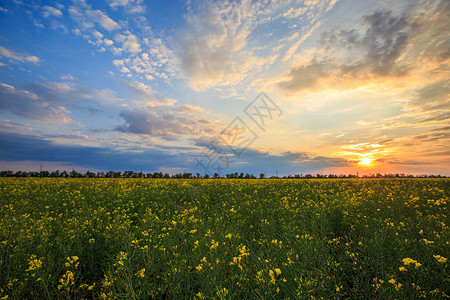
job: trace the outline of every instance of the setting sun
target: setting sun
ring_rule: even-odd
[[[358,164],[360,165],[367,166],[371,166],[373,161],[372,159],[368,157],[365,157],[361,159]]]

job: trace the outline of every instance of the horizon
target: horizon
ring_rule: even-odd
[[[449,58],[450,1],[372,1],[328,0],[271,2],[194,0],[190,1],[164,1],[120,0],[15,1],[0,4],[0,128],[0,170],[24,171],[55,170],[70,170],[98,172],[135,170],[144,172],[219,174],[242,173],[286,176],[290,174],[397,174],[450,176],[450,112]]]

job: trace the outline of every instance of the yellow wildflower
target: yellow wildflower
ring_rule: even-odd
[[[447,258],[444,257],[439,255],[433,255],[434,258],[440,263],[445,263],[447,262]]]

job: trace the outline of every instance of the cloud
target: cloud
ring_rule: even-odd
[[[364,34],[356,30],[335,30],[323,33],[319,44],[324,53],[317,52],[315,56],[309,63],[300,65],[291,69],[286,75],[288,79],[279,83],[279,87],[287,94],[293,94],[303,90],[313,90],[319,87],[320,80],[328,78],[337,81],[352,78],[370,78],[374,76],[402,76],[408,73],[409,66],[400,62],[399,59],[407,45],[409,38],[413,33],[415,26],[414,22],[408,20],[406,16],[393,16],[390,11],[381,11],[362,17],[361,21],[367,28]]]
[[[103,105],[112,102],[122,100],[122,99],[116,96],[114,90],[106,89],[97,90],[71,82],[57,82],[46,81],[42,82],[30,82],[25,85],[27,91],[35,94],[49,103],[53,105],[63,105],[71,107],[82,108],[88,105],[99,104]],[[83,101],[79,101],[80,99],[87,100],[91,100],[91,102]]]
[[[99,24],[105,29],[110,31],[112,30],[119,29],[120,25],[110,18],[103,12],[99,10],[91,10],[89,9],[85,11],[86,16],[91,20]]]
[[[60,10],[56,8],[51,6],[46,5],[42,7],[42,15],[45,17],[53,16],[57,17],[61,17],[63,15],[61,11],[62,10]]]
[[[4,57],[16,62],[32,62],[30,63],[36,64],[40,61],[38,57],[22,53],[16,52],[9,50],[2,46],[0,46],[0,56]]]
[[[91,110],[95,107],[101,105],[109,104],[113,101],[117,101],[122,100],[117,97],[113,91],[108,89],[96,90],[81,86],[71,82],[52,82],[47,81],[43,82],[30,82],[25,84],[23,89],[17,89],[10,85],[0,83],[0,110],[9,112],[18,116],[37,121],[48,123],[63,123],[74,122],[69,115],[71,109]]]
[[[268,176],[275,175],[279,170],[279,175],[298,174],[302,174],[319,172],[324,169],[333,169],[351,166],[350,162],[343,158],[335,157],[328,157],[305,152],[291,152],[289,151],[277,154],[265,150],[252,148],[240,149],[234,149],[238,152],[243,152],[238,159],[226,144],[219,140],[197,139],[196,145],[205,149],[197,155],[195,160],[198,170],[201,174],[205,173],[206,168],[210,174],[223,167],[221,174],[239,172],[249,173],[257,175],[267,172]],[[221,153],[221,159],[215,160],[215,153]]]
[[[52,106],[49,102],[35,94],[24,90],[18,90],[11,86],[0,82],[0,109],[3,111],[7,111],[15,115],[29,119],[49,123],[67,123],[73,121],[68,115],[69,111],[61,106]]]
[[[68,80],[72,81],[76,79],[77,78],[75,78],[70,74],[65,74],[60,77],[62,80]]]
[[[141,52],[141,47],[138,40],[136,36],[128,32],[127,35],[117,34],[114,39],[118,42],[122,43],[122,47],[125,51],[133,53],[136,53]]]
[[[135,103],[139,106],[143,106],[142,105],[150,107],[163,106],[173,106],[177,101],[174,99],[168,98],[164,98],[156,97],[153,92],[150,86],[146,84],[136,81],[124,80],[123,83],[135,93],[138,97]]]
[[[0,119],[0,130],[1,132],[18,133],[26,131],[27,132],[33,131],[33,128],[30,126],[25,124],[15,123],[17,122],[12,122],[9,120],[4,119]]]
[[[109,0],[108,2],[111,8],[116,9],[126,7],[127,11],[128,12],[134,14],[138,13],[142,13],[145,11],[145,7],[142,5],[143,1],[144,0]]]
[[[68,170],[79,167],[92,168],[100,170],[113,170],[117,171],[130,170],[139,170],[142,168],[148,171],[157,171],[163,167],[178,167],[187,168],[190,166],[189,155],[180,151],[178,147],[164,147],[161,149],[148,149],[140,151],[135,151],[117,150],[105,147],[91,147],[74,144],[58,144],[45,137],[29,135],[8,133],[0,132],[0,156],[3,162],[0,162],[0,165],[5,165],[5,162],[31,162],[35,161],[42,162],[57,162]]]
[[[183,136],[190,136],[194,137],[209,136],[216,132],[216,124],[204,118],[199,118],[192,114],[187,113],[193,111],[193,107],[180,107],[182,108],[169,109],[162,109],[164,108],[155,109],[124,110],[119,114],[125,121],[125,123],[117,126],[116,130],[123,132],[153,136],[162,138],[166,140],[175,140]]]
[[[98,10],[92,9],[90,5],[84,4],[78,7],[72,6],[68,9],[70,17],[74,20],[80,25],[82,29],[90,29],[95,27],[94,23],[98,24],[103,28],[109,31],[116,30],[121,28],[119,24],[110,18],[109,18],[107,14],[102,11]]]
[[[448,79],[430,83],[421,88],[410,90],[407,104],[407,108],[416,109],[423,111],[450,110],[450,81]]]
[[[181,63],[181,68],[186,73],[190,86],[195,89],[200,90],[213,86],[234,84],[240,81],[245,75],[259,61],[245,47],[253,26],[252,19],[249,14],[249,3],[245,1],[241,4],[227,2],[208,2],[204,1],[198,10],[186,15],[187,29],[183,32],[182,43],[177,53]]]
[[[332,8],[336,2],[323,0],[315,1],[237,1],[192,1],[186,16],[186,28],[180,35],[181,42],[177,47],[175,51],[179,60],[182,74],[188,81],[190,87],[196,90],[204,90],[210,88],[221,88],[227,86],[235,86],[246,80],[255,80],[255,77],[261,77],[261,73],[270,69],[280,59],[278,51],[271,51],[274,49],[278,50],[289,46],[282,61],[286,61],[293,56],[300,46],[320,25],[318,18]],[[292,40],[278,37],[287,33],[295,37],[302,33],[302,37],[293,42]]]
[[[314,24],[309,30],[288,49],[285,54],[282,60],[282,61],[286,61],[292,57],[293,55],[298,49],[301,43],[303,43],[316,29],[320,26],[321,22],[317,22],[319,23]]]

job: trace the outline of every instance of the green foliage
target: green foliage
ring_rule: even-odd
[[[362,298],[385,299],[444,298],[450,295],[449,263],[446,259],[450,256],[449,203],[450,179],[369,179],[263,180],[129,179],[1,178],[0,186],[0,299],[48,298],[75,299],[121,298],[128,299],[171,298],[175,299],[210,298],[266,299],[285,298]]]

